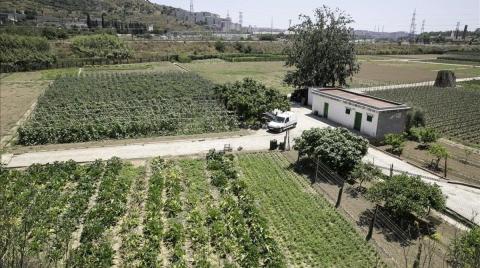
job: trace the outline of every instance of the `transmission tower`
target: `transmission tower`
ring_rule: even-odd
[[[239,23],[241,27],[243,24],[243,12],[239,12]]]
[[[415,38],[416,24],[416,8],[413,13],[412,20],[411,19],[410,34],[411,38],[413,39]]]
[[[460,22],[457,22],[455,33],[455,39],[458,39],[459,35]]]
[[[289,19],[289,30],[291,28],[292,20],[293,19]]]
[[[230,20],[231,18],[230,17],[229,10],[227,10],[227,19]]]
[[[419,33],[423,34],[425,30],[425,21],[426,23],[425,18],[422,22],[421,32]]]
[[[193,0],[190,0],[190,12],[193,13],[194,11],[194,7]]]

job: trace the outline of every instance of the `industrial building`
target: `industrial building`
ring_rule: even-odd
[[[403,104],[345,90],[337,88],[313,88],[309,90],[309,103],[311,102],[313,114],[316,114],[347,128],[356,130],[365,135],[375,138],[382,139],[386,134],[395,133],[401,133],[405,131],[406,121],[406,114],[411,108]]]

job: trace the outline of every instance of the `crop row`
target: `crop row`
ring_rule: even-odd
[[[117,158],[113,158],[107,162],[104,173],[98,189],[98,195],[95,200],[95,204],[88,212],[83,223],[83,228],[80,239],[80,246],[73,250],[68,261],[68,266],[81,267],[103,267],[112,265],[115,252],[112,247],[111,239],[107,235],[110,228],[115,226],[126,211],[127,199],[132,181],[136,176],[136,171],[130,166],[126,166]]]
[[[480,81],[474,81],[467,84],[460,84],[461,87],[455,88],[438,88],[431,86],[415,87],[411,88],[393,89],[369,92],[371,95],[395,101],[406,103],[413,107],[421,109],[425,112],[427,126],[433,127],[446,136],[455,139],[469,143],[480,145],[480,133],[478,130],[480,126],[480,110],[478,106],[480,102],[480,91],[471,89],[475,84],[480,84]]]
[[[239,156],[239,162],[247,184],[261,204],[261,211],[275,231],[274,234],[282,249],[286,252],[287,263],[291,266],[326,267],[378,267],[381,262],[374,249],[367,244],[356,232],[350,224],[320,195],[312,193],[313,190],[307,181],[288,168],[289,164],[285,157],[279,154],[248,154]]]
[[[67,257],[73,232],[77,229],[81,219],[87,209],[89,201],[95,190],[96,182],[101,178],[104,166],[98,161],[90,165],[81,166],[70,160],[70,162],[50,164],[44,166],[36,165],[29,167],[26,171],[0,170],[2,195],[0,195],[1,207],[2,228],[0,228],[1,254],[1,266],[14,267],[27,265],[31,263],[48,266],[62,263]]]
[[[214,93],[213,84],[197,75],[185,73],[164,73],[162,74],[116,74],[88,75],[75,77],[69,76],[57,79],[38,100],[38,104],[29,120],[18,130],[20,144],[28,145],[78,142],[107,139],[118,139],[153,136],[197,134],[212,132],[222,132],[234,130],[239,126],[235,115],[227,111],[223,104]]]

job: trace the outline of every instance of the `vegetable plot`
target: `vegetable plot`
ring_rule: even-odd
[[[469,144],[480,145],[480,92],[478,89],[480,81],[472,81],[459,84],[463,87],[451,88],[437,88],[430,86],[372,91],[368,93],[373,96],[406,103],[411,106],[421,108],[425,113],[427,126],[433,128],[445,136]]]
[[[375,250],[363,240],[347,221],[322,197],[315,192],[306,180],[292,171],[289,167],[289,163],[285,157],[278,153],[262,153],[260,154],[247,154],[239,156],[239,163],[247,185],[259,203],[260,211],[267,219],[268,223],[275,231],[273,236],[279,243],[281,249],[285,252],[288,266],[293,267],[380,267],[384,266]]]
[[[39,98],[37,107],[32,116],[25,125],[19,128],[19,143],[25,145],[35,145],[40,144],[82,142],[109,139],[119,139],[154,136],[177,135],[184,135],[217,132],[224,132],[237,129],[238,123],[235,115],[225,109],[224,105],[219,101],[210,82],[194,74],[182,73],[165,73],[163,74],[104,74],[88,75],[77,77],[70,76],[57,79],[44,94]]]

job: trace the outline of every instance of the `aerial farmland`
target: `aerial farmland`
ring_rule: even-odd
[[[0,267],[479,267],[480,204],[480,36],[478,30],[459,27],[453,32],[445,26],[423,24],[421,34],[415,28],[416,9],[413,15],[411,33],[400,27],[395,33],[375,24],[375,31],[357,30],[380,13],[365,15],[352,5],[306,8],[306,0],[297,4],[276,3],[280,9],[308,15],[276,27],[246,27],[246,23],[266,24],[258,18],[244,17],[241,9],[238,18],[196,11],[192,0],[189,7],[171,0],[172,8],[159,1],[139,1],[93,0],[89,2],[37,1],[20,0],[0,2]],[[420,13],[433,21],[443,8],[433,9]],[[452,6],[451,13],[470,18]],[[407,3],[395,3],[400,13]],[[227,4],[231,11],[239,8],[233,3]],[[391,29],[398,27],[391,16]]]

